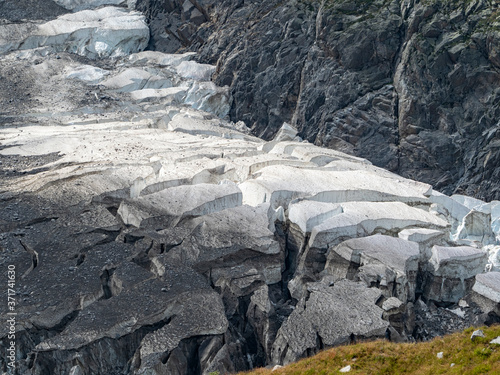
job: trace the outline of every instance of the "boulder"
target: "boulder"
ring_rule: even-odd
[[[395,297],[404,302],[415,300],[415,292],[420,253],[416,243],[393,237],[381,235],[374,235],[345,241],[329,250],[324,273],[332,275],[336,280],[347,279],[357,281],[362,281],[369,287],[377,287],[382,290],[387,298]]]
[[[462,298],[471,290],[474,283],[474,277],[484,270],[487,260],[487,254],[481,249],[466,246],[456,247],[450,247],[434,246],[432,249],[432,255],[429,262],[424,283],[424,296],[428,299],[438,303],[456,303]]]
[[[351,371],[351,365],[348,365],[340,369],[339,370],[340,373],[346,373]]]
[[[288,319],[283,324],[279,330],[272,349],[272,358],[273,364],[287,364],[297,360],[302,357],[331,346],[345,344],[360,339],[383,337],[389,324],[381,318],[383,310],[375,304],[382,294],[375,288],[368,288],[364,284],[346,280],[339,280],[333,287],[319,282],[308,284],[308,297],[301,300]]]
[[[476,275],[470,298],[481,307],[481,310],[489,317],[490,323],[500,321],[500,272],[489,272]]]
[[[491,214],[472,209],[463,219],[457,229],[456,233],[453,237],[457,240],[462,240],[475,241],[485,245],[487,245],[495,243],[495,235],[491,228]]]
[[[484,338],[485,336],[483,331],[481,330],[475,330],[470,337],[471,341],[477,341],[479,337],[480,338]]]
[[[419,244],[420,254],[420,262],[423,264],[429,260],[431,256],[431,250],[434,245],[440,245],[444,244],[447,236],[447,233],[444,231],[434,229],[420,228],[414,228],[410,229],[404,229],[398,233],[398,237],[403,239],[409,241],[415,242]]]

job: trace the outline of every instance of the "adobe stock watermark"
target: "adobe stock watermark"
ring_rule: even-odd
[[[6,321],[8,334],[7,335],[7,352],[5,357],[7,360],[7,372],[10,374],[14,374],[16,367],[16,298],[15,300],[16,292],[16,272],[15,265],[8,265],[7,276],[7,303],[8,311],[6,315],[7,319]]]

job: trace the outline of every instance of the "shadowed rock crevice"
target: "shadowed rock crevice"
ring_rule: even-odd
[[[117,268],[113,268],[109,269],[105,269],[100,277],[101,282],[103,291],[103,295],[102,299],[108,299],[115,295],[119,294],[121,290],[117,285],[117,281],[114,276],[114,272]]]
[[[38,266],[39,261],[39,257],[37,252],[28,245],[22,241],[21,240],[19,241],[23,248],[30,254],[31,258],[31,266],[20,278],[24,278]]]
[[[73,311],[61,319],[60,322],[49,330],[34,326],[21,332],[19,336],[16,336],[19,344],[19,352],[21,355],[18,359],[20,367],[19,368],[19,374],[31,368],[36,359],[35,349],[37,345],[44,341],[61,333],[65,328],[69,324],[78,316],[79,311]],[[0,347],[5,350],[7,349],[2,339]]]
[[[130,334],[119,338],[104,338],[78,349],[78,351],[72,350],[52,351],[37,350],[32,354],[32,358],[27,360],[27,366],[26,371],[34,374],[47,375],[57,373],[71,373],[75,367],[83,374],[95,374],[105,372],[111,374],[116,374],[125,373],[133,371],[134,367],[140,364],[140,359],[136,359],[136,354],[142,339],[149,333],[157,330],[170,323],[170,318],[150,326],[145,326]]]

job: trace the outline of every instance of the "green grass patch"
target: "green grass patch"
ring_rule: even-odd
[[[380,340],[333,348],[322,352],[313,357],[299,361],[272,372],[268,369],[259,369],[245,374],[252,375],[327,375],[340,374],[339,370],[348,365],[352,366],[349,374],[369,374],[373,375],[388,374],[432,375],[437,374],[500,374],[500,345],[490,344],[489,342],[500,335],[500,325],[490,327],[482,327],[486,337],[471,341],[470,337],[475,328],[470,328],[462,332],[438,338],[428,342],[398,344]],[[443,352],[443,358],[436,357],[438,352]]]

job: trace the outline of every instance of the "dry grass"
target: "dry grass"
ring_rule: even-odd
[[[392,375],[399,374],[429,375],[442,374],[496,374],[500,374],[500,345],[488,343],[493,339],[500,336],[500,325],[490,327],[482,327],[486,337],[478,339],[472,342],[470,337],[475,328],[470,328],[462,332],[439,338],[428,342],[413,344],[398,344],[385,341],[377,341],[333,348],[320,353],[313,357],[302,360],[272,372],[267,369],[260,369],[244,374],[261,375],[317,375],[340,374],[339,370],[347,365],[351,365],[351,371],[347,374],[388,374]],[[437,357],[438,352],[443,352],[443,359]]]

